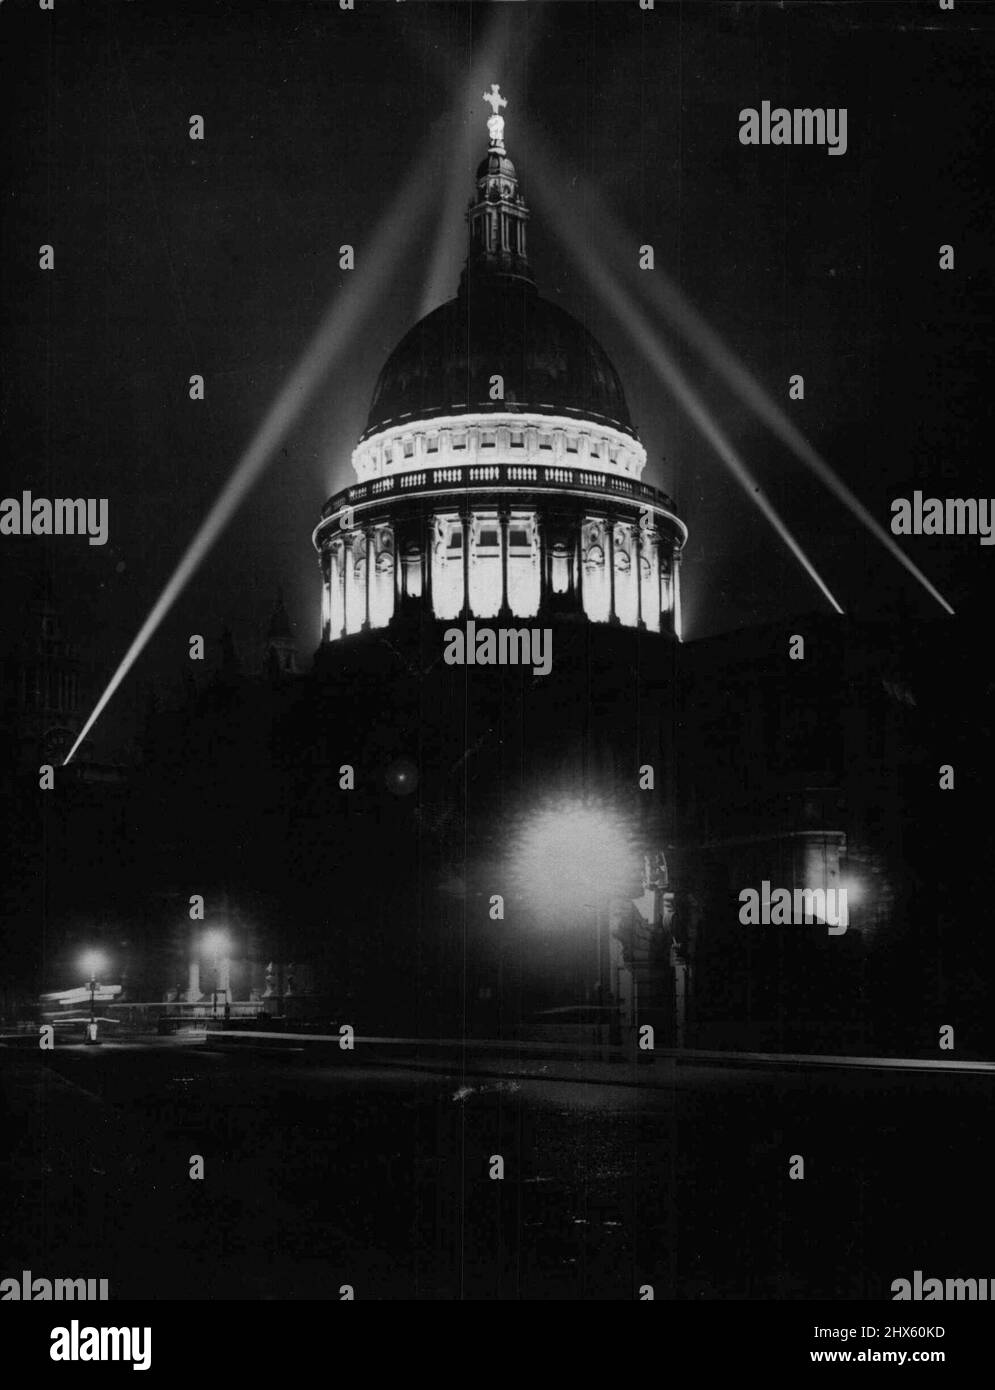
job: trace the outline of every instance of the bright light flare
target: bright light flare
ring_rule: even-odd
[[[227,934],[221,929],[212,929],[205,933],[202,942],[202,950],[205,955],[209,955],[214,958],[225,958],[231,950],[231,942]]]
[[[634,895],[638,883],[639,863],[624,824],[608,809],[572,801],[537,812],[523,824],[514,865],[516,879],[530,906],[546,916],[582,912],[604,906],[613,897]]]
[[[434,200],[434,184],[428,176],[441,121],[434,126],[425,152],[419,159],[382,218],[370,242],[358,245],[356,268],[326,316],[195,535],[66,756],[63,766],[67,766],[170,609],[266,468],[282,440],[317,387],[326,382],[329,371],[344,358],[357,329],[379,301],[403,257],[401,253],[411,241]]]
[[[839,885],[847,893],[847,901],[849,905],[861,902],[865,895],[864,885],[861,880],[847,878]]]
[[[80,959],[80,968],[88,979],[94,979],[107,967],[107,958],[100,952],[96,950],[88,950]]]

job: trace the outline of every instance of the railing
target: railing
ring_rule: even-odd
[[[445,493],[460,490],[551,488],[558,490],[596,492],[637,502],[644,501],[671,511],[676,510],[673,500],[662,491],[628,477],[581,468],[535,464],[474,464],[404,472],[351,486],[329,499],[322,511],[323,519],[338,513],[345,507],[413,491]]]

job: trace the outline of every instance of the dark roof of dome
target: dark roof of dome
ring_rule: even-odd
[[[564,310],[540,298],[532,288],[507,280],[447,302],[415,324],[390,355],[377,381],[364,436],[406,419],[467,412],[525,410],[548,414],[574,414],[581,418],[602,421],[634,434],[620,380],[605,351],[583,326]],[[504,400],[490,400],[491,378],[496,374],[504,377]]]
[[[477,180],[489,177],[506,177],[517,181],[517,172],[514,164],[506,153],[491,149],[480,162],[477,168],[476,175]]]

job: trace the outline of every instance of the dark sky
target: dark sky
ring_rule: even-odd
[[[306,655],[318,640],[319,591],[310,533],[326,496],[350,480],[349,461],[383,358],[431,298],[455,293],[472,168],[486,147],[486,107],[462,94],[473,58],[503,22],[508,34],[492,76],[509,96],[507,145],[530,197],[528,128],[541,129],[566,174],[591,181],[637,246],[645,241],[717,332],[783,404],[790,373],[804,372],[808,399],[790,406],[794,420],[885,525],[891,499],[918,487],[944,495],[991,495],[992,168],[993,6],[959,0],[952,15],[933,3],[669,4],[647,14],[633,3],[358,3],[344,14],[334,0],[179,4],[58,2],[54,14],[14,0],[3,5],[6,183],[2,229],[4,495],[109,497],[111,542],[101,549],[75,539],[2,539],[7,637],[35,569],[48,568],[72,632],[109,675],[343,282],[338,245],[365,246],[442,117],[432,169],[439,215],[412,232],[406,251],[342,362],[304,409],[269,469],[157,635],[107,718],[122,720],[143,681],[174,681],[186,660],[186,634],[232,626],[249,662],[255,661],[275,592],[282,585]],[[538,217],[530,241],[540,290],[586,321],[614,357],[650,459],[646,477],[673,492],[692,531],[684,577],[692,637],[822,606],[822,600],[629,342],[624,325],[602,310]],[[803,473],[696,354],[681,361],[845,606],[868,618],[941,615],[910,577]],[[849,151],[741,147],[738,111],[766,99],[788,106],[848,107]],[[995,554],[969,537],[907,540],[910,553],[957,607],[981,613]],[[38,271],[41,243],[56,246],[56,272]],[[939,273],[937,250],[955,244],[956,271]],[[188,377],[206,376],[206,402],[188,400]],[[187,138],[191,114],[205,117],[206,140]],[[440,241],[446,275],[431,275]]]

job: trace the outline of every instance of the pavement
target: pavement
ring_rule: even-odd
[[[227,1051],[214,1034],[202,1039],[120,1040],[96,1048],[60,1043],[54,1053],[0,1047],[6,1149],[0,1169],[1,1273],[110,1278],[111,1296],[150,1299],[334,1299],[345,1282],[363,1299],[629,1301],[649,1282],[659,1299],[890,1299],[890,1282],[919,1268],[943,1277],[988,1277],[994,1230],[990,1186],[993,1087],[987,1072],[756,1064],[665,1058],[639,1068],[654,1084],[636,1086],[620,1064],[584,1062],[582,1075],[561,1059],[500,1061],[500,1075],[447,1056],[430,1063],[374,1060],[360,1051],[301,1065],[301,1055]],[[804,1158],[804,1179],[789,1178],[793,1155]],[[204,1177],[191,1178],[195,1155],[203,1161]]]

